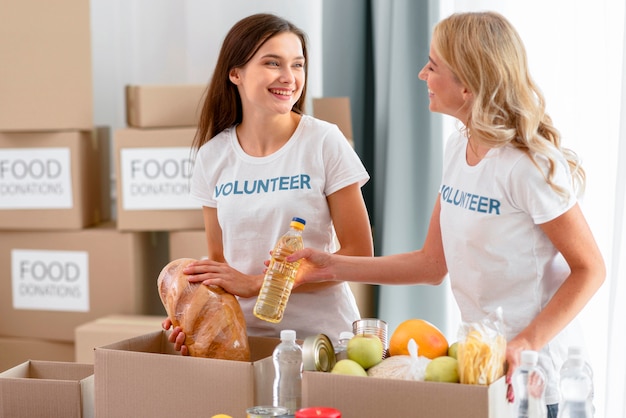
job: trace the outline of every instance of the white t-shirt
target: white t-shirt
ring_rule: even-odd
[[[493,149],[474,167],[466,163],[466,138],[459,133],[451,135],[445,152],[444,169],[440,191],[441,207],[440,223],[444,250],[453,292],[459,306],[463,322],[479,322],[499,306],[503,308],[506,336],[509,340],[518,334],[545,306],[569,274],[569,266],[538,225],[554,219],[574,206],[576,199],[571,186],[569,169],[565,160],[560,157],[555,182],[570,191],[570,198],[562,198],[547,183],[543,175],[524,152],[511,146]],[[568,344],[580,345],[582,337],[572,324],[541,350],[539,364],[547,372],[549,383],[546,393],[546,402],[550,404],[558,402],[558,371],[567,354]],[[547,159],[539,157],[539,165],[547,172]]]
[[[329,252],[337,251],[334,231],[326,197],[350,184],[358,183],[360,187],[370,179],[360,159],[336,125],[303,115],[295,132],[283,147],[269,156],[255,157],[246,154],[239,144],[234,127],[227,129],[214,137],[200,148],[195,162],[190,193],[204,206],[217,208],[218,220],[222,230],[225,260],[234,268],[246,274],[261,274],[265,268],[264,262],[280,236],[288,230],[291,219],[298,216],[307,222],[302,236],[306,246]],[[350,331],[352,322],[360,317],[354,297],[347,283],[339,283],[330,288],[312,293],[295,292],[291,294],[283,319],[280,323],[274,324],[257,319],[252,313],[256,298],[239,298],[247,323],[249,335],[278,337],[281,329],[294,329],[300,339],[321,333],[336,341],[341,331]]]

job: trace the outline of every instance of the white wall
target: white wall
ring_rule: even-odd
[[[271,0],[257,1],[235,0],[223,1],[211,0],[91,0],[93,60],[94,70],[95,124],[111,126],[115,129],[125,127],[124,86],[128,84],[160,84],[207,83],[212,73],[223,38],[234,23],[245,16],[259,12],[270,12],[287,18],[306,32],[309,38],[309,98],[321,94],[321,20],[322,0]]]

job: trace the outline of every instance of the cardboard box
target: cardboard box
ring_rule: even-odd
[[[141,128],[191,127],[197,126],[203,102],[206,85],[187,84],[189,85],[130,85],[125,88],[126,98],[127,121],[128,127]]]
[[[328,406],[340,410],[343,418],[380,417],[400,417],[445,418],[457,417],[470,418],[500,418],[512,416],[506,398],[506,385],[503,377],[489,386],[410,381],[369,377],[349,376],[318,372],[310,372],[304,371],[302,384],[303,406]]]
[[[67,342],[51,341],[33,338],[24,338],[0,337],[0,371],[3,371],[29,360],[42,360],[51,361],[70,362],[74,361],[74,344]]]
[[[271,404],[274,372],[271,355],[279,339],[250,336],[251,362],[233,361],[182,356],[173,350],[173,345],[167,341],[167,332],[160,331],[95,349],[95,403],[96,417],[116,417],[131,416],[138,418],[181,416],[210,416],[221,413],[230,415],[234,418],[245,418],[247,408],[257,405]]]
[[[113,222],[84,230],[58,232],[42,231],[0,232],[0,277],[4,278],[0,283],[0,317],[4,318],[0,323],[0,335],[6,336],[38,338],[60,341],[73,341],[75,328],[82,324],[110,314],[142,314],[165,315],[165,311],[159,298],[156,283],[160,271],[167,262],[167,238],[153,233],[119,232]]]
[[[313,98],[312,102],[313,106],[313,116],[317,118],[337,125],[346,138],[353,144],[353,134],[350,103],[349,97],[323,97],[321,98]]]
[[[44,418],[53,417],[76,418],[94,417],[93,366],[75,363],[33,361],[28,361],[0,374],[0,417],[23,418]]]
[[[179,129],[125,129],[117,130],[114,135],[117,185],[117,225],[119,230],[136,231],[159,231],[204,229],[201,205],[189,196],[189,188],[193,165],[191,145],[195,131],[192,127]]]
[[[109,315],[81,325],[76,328],[75,333],[75,361],[79,363],[90,364],[94,364],[94,348],[104,346],[112,343],[153,332],[162,330],[161,322],[166,318],[166,315],[160,316],[136,315]]]
[[[52,2],[44,0],[0,1],[0,56],[3,60],[0,69],[0,131],[67,130],[89,130],[93,125],[93,102],[90,3],[83,0],[63,0]]]
[[[173,260],[181,258],[194,258],[199,260],[207,257],[208,250],[207,245],[205,230],[176,231],[169,231],[169,254],[170,260]]]
[[[39,132],[0,132],[0,229],[11,230],[44,230],[79,229],[105,221],[110,219],[111,206],[110,193],[110,129],[102,127],[89,131]]]

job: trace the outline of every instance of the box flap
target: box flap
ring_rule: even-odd
[[[255,405],[272,405],[273,399],[273,383],[275,375],[275,371],[272,356],[254,362],[254,369]]]
[[[93,374],[80,381],[81,391],[82,418],[94,418],[95,414],[95,390],[94,385],[95,377]]]
[[[505,382],[505,377],[502,377],[488,387],[489,411],[489,418],[496,418],[513,416],[513,405],[505,401],[507,390],[507,386]]]

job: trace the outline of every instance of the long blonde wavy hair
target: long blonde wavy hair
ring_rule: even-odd
[[[510,144],[526,152],[538,168],[534,155],[543,155],[549,160],[549,170],[544,175],[548,184],[560,195],[567,196],[567,192],[553,182],[557,165],[555,153],[561,153],[567,161],[571,172],[573,189],[581,194],[585,186],[585,173],[576,154],[572,150],[562,147],[560,135],[546,111],[544,96],[533,81],[529,73],[525,48],[518,33],[506,18],[496,12],[471,12],[454,14],[439,22],[434,29],[432,43],[434,49],[458,79],[475,96],[468,121],[464,121],[466,133],[490,147],[500,147]]]

